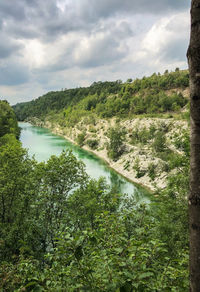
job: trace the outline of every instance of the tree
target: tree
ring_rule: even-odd
[[[0,231],[0,259],[8,259],[12,256],[18,254],[23,241],[25,241],[31,229],[31,212],[35,194],[35,187],[33,171],[35,162],[30,160],[26,151],[21,147],[21,143],[15,139],[14,135],[10,134],[6,134],[3,138],[0,138]],[[3,146],[1,144],[3,140]]]
[[[190,169],[190,191],[188,203],[189,203],[189,218],[190,240],[190,291],[195,292],[200,291],[200,178],[200,110],[200,34],[199,36],[200,28],[200,0],[192,0],[191,5],[191,29],[190,42],[187,54],[189,66],[190,78],[190,102],[191,124],[191,140],[190,144],[191,146]]]
[[[86,183],[88,179],[88,177],[85,171],[84,165],[82,161],[78,161],[71,151],[65,151],[62,152],[60,156],[51,156],[47,162],[40,163],[37,167],[37,178],[40,183],[38,183],[38,190],[37,205],[35,217],[41,227],[41,236],[43,244],[43,251],[46,251],[46,247],[55,246],[55,238],[57,233],[61,231],[65,227],[66,223],[66,218],[68,210],[68,202],[67,200],[70,194],[76,189],[81,186],[83,187]]]
[[[119,127],[114,127],[116,128],[110,128],[108,132],[108,138],[110,139],[109,143],[107,147],[108,152],[108,156],[115,161],[120,157],[124,150],[123,147],[123,142],[125,138],[125,135],[126,133],[124,129],[120,129]]]
[[[4,101],[0,101],[0,137],[4,136],[6,134],[14,134],[18,139],[19,137],[20,131],[18,126],[16,117],[14,111],[6,100],[2,100]]]

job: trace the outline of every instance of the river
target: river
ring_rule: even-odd
[[[32,156],[34,155],[36,160],[40,162],[43,161],[47,161],[51,155],[58,155],[65,149],[70,149],[76,157],[84,162],[86,169],[86,171],[91,178],[97,179],[101,177],[105,177],[107,182],[111,186],[115,186],[120,193],[131,195],[134,195],[137,201],[149,203],[150,199],[150,195],[142,188],[133,184],[117,173],[113,170],[108,167],[106,163],[91,153],[84,150],[77,146],[73,144],[69,141],[59,136],[52,133],[47,129],[31,125],[30,123],[26,123],[18,122],[21,129],[21,135],[20,139],[24,148],[28,149],[29,155]]]

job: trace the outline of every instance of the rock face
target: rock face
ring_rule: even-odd
[[[45,127],[45,123],[46,122],[42,121],[36,117],[31,117],[27,119],[26,118],[25,122],[28,122],[36,126],[41,127]]]
[[[99,157],[104,160],[115,170],[130,180],[144,186],[153,191],[154,191],[158,188],[165,188],[166,186],[168,176],[176,174],[177,169],[175,168],[169,170],[169,164],[165,157],[165,149],[161,148],[163,147],[167,148],[170,153],[180,156],[184,155],[181,149],[176,148],[176,139],[189,132],[189,129],[187,121],[181,120],[154,118],[137,118],[129,120],[119,120],[115,118],[106,120],[100,119],[96,120],[94,124],[86,124],[83,119],[73,127],[62,127],[59,125],[46,120],[42,121],[36,118],[28,119],[32,124],[50,129],[54,133],[62,136],[74,143],[80,145],[78,137],[82,136],[82,143],[81,145],[84,149],[92,152]],[[115,162],[109,158],[108,151],[109,139],[108,135],[109,129],[118,127],[126,132],[125,139],[123,143],[123,152]],[[160,145],[156,146],[158,143],[162,143]],[[156,150],[157,146],[161,147]]]

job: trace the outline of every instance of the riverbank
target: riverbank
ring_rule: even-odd
[[[109,167],[110,167],[130,181],[144,187],[154,193],[158,189],[164,189],[167,184],[167,179],[170,174],[175,175],[176,173],[176,169],[174,169],[169,172],[166,166],[166,161],[157,156],[155,151],[152,148],[152,143],[143,144],[141,143],[134,145],[130,144],[131,134],[134,129],[138,129],[138,131],[144,131],[144,129],[148,129],[153,126],[157,129],[161,127],[168,129],[166,135],[167,143],[167,147],[179,155],[184,154],[174,146],[174,141],[177,136],[181,136],[181,133],[188,130],[188,125],[186,120],[178,120],[154,118],[138,118],[130,120],[125,120],[119,121],[115,119],[103,120],[99,120],[93,124],[88,124],[83,121],[80,122],[73,127],[62,127],[59,125],[46,120],[43,122],[35,118],[29,121],[35,125],[50,129],[53,133],[61,136],[73,143],[77,145],[77,136],[84,132],[84,142],[81,148],[91,152],[107,163]],[[107,135],[108,129],[117,126],[126,129],[127,134],[124,144],[126,150],[124,152],[117,161],[114,161],[108,157],[106,146],[109,141]],[[87,141],[92,139],[98,141],[98,146],[96,149],[92,149],[87,145]],[[152,170],[156,174],[152,177]]]

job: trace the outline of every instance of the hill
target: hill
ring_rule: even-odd
[[[170,111],[176,111],[183,107],[187,102],[187,99],[183,92],[188,86],[189,82],[188,70],[180,71],[177,69],[176,71],[162,75],[154,73],[152,76],[134,80],[128,79],[127,82],[123,83],[119,80],[112,82],[95,82],[90,87],[71,89],[67,89],[60,91],[50,92],[32,101],[18,104],[13,107],[18,119],[22,121],[30,117],[37,117],[41,119],[46,116],[59,113],[65,122],[70,125],[75,124],[82,117],[92,113],[96,114],[99,118],[109,118],[115,116],[128,116],[140,114],[149,114],[162,113]]]

